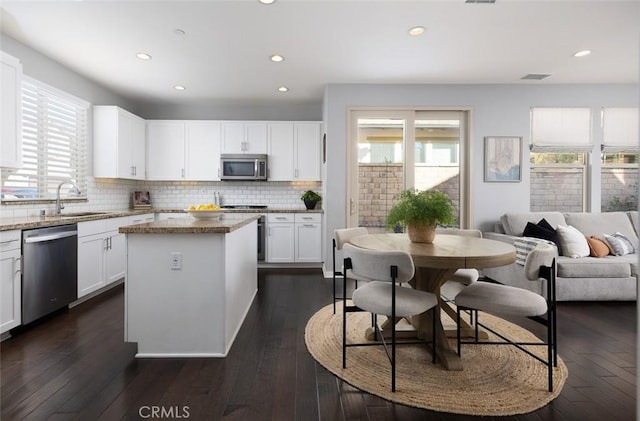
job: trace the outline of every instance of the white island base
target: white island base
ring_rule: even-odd
[[[127,258],[128,270],[125,286],[125,341],[138,343],[138,358],[226,357],[257,292],[257,226],[254,220],[228,233],[127,232]],[[157,222],[143,225],[154,226]]]

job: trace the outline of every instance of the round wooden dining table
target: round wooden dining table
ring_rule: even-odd
[[[411,283],[414,288],[435,294],[438,299],[438,305],[449,314],[453,311],[442,299],[440,295],[440,288],[443,283],[450,279],[457,269],[466,268],[482,268],[508,265],[514,262],[516,257],[516,252],[514,247],[506,243],[488,239],[438,233],[432,243],[412,243],[406,234],[390,233],[384,234],[373,234],[356,237],[350,241],[355,246],[367,249],[382,251],[391,251],[398,250],[407,252],[411,255],[416,269],[416,273]],[[443,366],[449,370],[462,370],[462,365],[459,357],[449,344],[441,321],[436,325],[437,355]],[[432,312],[426,312],[411,319],[417,331],[418,337],[430,341],[433,334],[432,329]]]

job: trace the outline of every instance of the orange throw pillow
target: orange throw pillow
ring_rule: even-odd
[[[590,252],[590,256],[597,257],[603,257],[609,254],[609,248],[605,242],[593,236],[586,238],[589,246]]]

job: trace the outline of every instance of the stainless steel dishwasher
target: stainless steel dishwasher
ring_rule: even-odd
[[[23,268],[22,283],[22,323],[27,324],[67,305],[77,299],[77,224],[57,226],[28,230],[23,230],[22,237]]]

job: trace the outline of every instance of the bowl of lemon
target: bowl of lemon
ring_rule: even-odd
[[[187,209],[184,210],[189,213],[189,215],[196,219],[203,220],[220,218],[222,214],[222,210],[221,207],[210,203],[206,204],[192,205]]]

